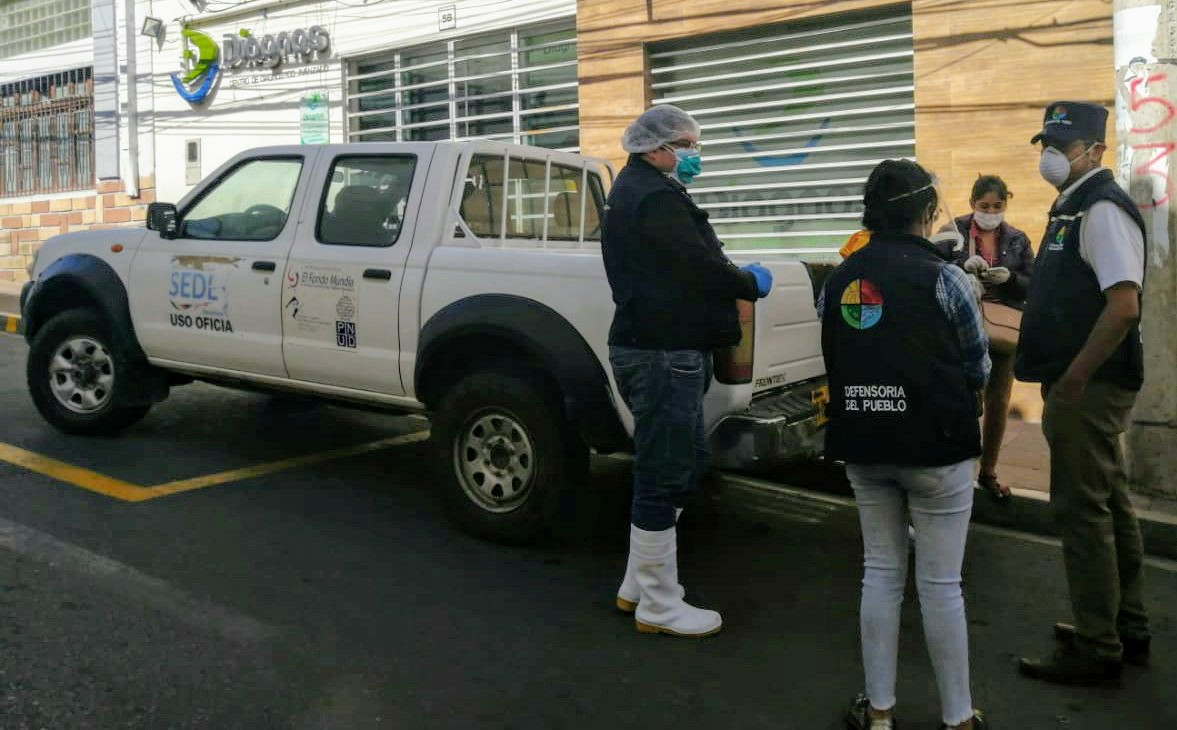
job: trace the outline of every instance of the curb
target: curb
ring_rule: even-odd
[[[10,334],[18,334],[22,332],[21,324],[22,318],[18,315],[4,313],[0,313],[0,332]]]
[[[798,503],[806,502],[821,509],[854,508],[853,493],[843,477],[839,478],[830,474],[831,467],[824,465],[816,470],[825,473],[825,478],[802,478],[803,486],[770,481],[766,478],[722,472],[714,475],[713,500],[720,509],[738,512],[761,521],[782,524],[795,523],[799,517]],[[976,523],[1056,538],[1058,534],[1047,495],[1034,491],[1014,488],[1008,500],[998,501],[985,490],[976,488],[972,519]],[[1177,517],[1162,512],[1136,509],[1146,554],[1177,561]],[[803,476],[812,476],[807,468]]]

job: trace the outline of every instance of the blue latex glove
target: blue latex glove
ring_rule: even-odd
[[[767,296],[772,291],[773,277],[771,271],[764,267],[758,262],[741,267],[742,270],[752,273],[755,278],[759,296],[762,298]]]

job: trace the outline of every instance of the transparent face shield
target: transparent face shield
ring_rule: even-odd
[[[934,176],[929,184],[906,193],[890,198],[888,202],[896,201],[916,195],[930,189],[935,189],[938,205],[932,220],[928,237],[931,242],[954,254],[958,253],[963,249],[965,241],[955,225],[955,219],[950,210],[947,197],[939,180]]]
[[[939,179],[933,176],[932,188],[936,191],[938,202],[938,207],[933,221],[929,241],[954,254],[961,252],[965,244],[964,236],[960,233],[955,223],[955,219],[949,207],[948,198]]]

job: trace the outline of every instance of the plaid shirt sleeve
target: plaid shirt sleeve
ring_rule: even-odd
[[[816,304],[817,316],[819,320],[822,320],[824,314],[826,290],[824,283],[819,294]]]
[[[957,334],[963,357],[965,374],[970,386],[975,390],[983,389],[989,376],[991,363],[988,351],[989,345],[980,309],[972,285],[964,271],[956,266],[947,265],[942,267],[936,288],[937,300]]]

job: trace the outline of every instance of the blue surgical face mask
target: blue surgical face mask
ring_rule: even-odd
[[[673,175],[677,179],[684,185],[689,185],[695,177],[699,175],[701,171],[701,158],[700,153],[696,150],[678,148],[674,150],[678,160]]]

